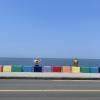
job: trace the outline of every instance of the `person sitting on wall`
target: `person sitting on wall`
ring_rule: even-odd
[[[38,58],[37,56],[34,60],[34,64],[35,66],[39,66],[41,61],[40,60],[39,56]]]
[[[73,66],[77,66],[78,68],[79,64],[79,60],[76,58],[74,58],[73,62]]]

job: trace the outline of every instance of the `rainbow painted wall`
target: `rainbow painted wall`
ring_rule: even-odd
[[[82,66],[78,67],[74,66],[36,66],[32,67],[34,66],[29,66],[15,65],[0,65],[0,72],[34,72],[32,73],[37,72],[48,72],[49,74],[49,72],[53,73],[57,72],[55,73],[100,73],[100,68],[98,67],[93,66],[95,67],[91,66],[93,67]]]

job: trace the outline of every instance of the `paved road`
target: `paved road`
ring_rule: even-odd
[[[78,80],[23,80],[25,79],[19,80],[4,79],[0,80],[0,100],[88,100],[100,100],[100,80],[89,80],[91,81],[86,80],[84,81],[80,80],[76,81]]]

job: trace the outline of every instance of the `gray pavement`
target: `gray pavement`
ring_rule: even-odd
[[[27,79],[29,80],[21,79],[1,79],[0,82],[0,100],[53,100],[85,100],[100,100],[100,80],[86,80],[82,81],[82,80],[77,81],[73,80],[43,80],[39,80]],[[29,91],[32,90],[34,91]],[[4,90],[6,91],[3,91]],[[21,90],[23,91],[20,91]],[[25,90],[27,91],[24,91]],[[37,91],[38,90],[40,91]],[[44,90],[46,91],[43,91]],[[53,91],[54,90],[56,91]],[[60,91],[61,90],[63,91]]]

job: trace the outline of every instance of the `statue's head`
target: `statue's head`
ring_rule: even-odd
[[[78,61],[78,59],[76,58],[74,58],[74,62],[77,63]]]
[[[40,64],[40,57],[36,57],[35,59],[34,57],[34,63],[36,64]]]

